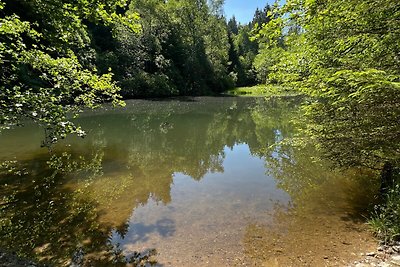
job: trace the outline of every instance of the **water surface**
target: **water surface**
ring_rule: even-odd
[[[343,265],[374,244],[361,216],[372,199],[376,188],[372,174],[361,170],[350,170],[344,173],[331,170],[328,163],[319,160],[311,148],[298,148],[280,140],[291,140],[295,133],[291,120],[295,120],[299,109],[295,100],[266,100],[258,98],[194,98],[181,100],[154,101],[137,100],[128,102],[125,108],[115,109],[107,107],[97,111],[86,112],[77,122],[88,132],[87,138],[70,137],[56,145],[51,152],[40,146],[44,131],[29,123],[24,127],[1,133],[0,138],[0,171],[1,197],[0,246],[53,265],[98,266],[125,266],[127,262],[153,264],[157,266],[300,266]]]

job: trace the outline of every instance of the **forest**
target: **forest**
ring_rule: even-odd
[[[20,117],[28,117],[46,126],[49,138],[45,143],[52,143],[69,132],[83,135],[83,131],[64,119],[66,111],[75,112],[78,106],[93,107],[104,101],[111,101],[117,105],[122,105],[122,99],[135,98],[218,94],[236,86],[255,85],[258,81],[252,64],[259,50],[258,42],[251,40],[253,28],[257,25],[262,25],[269,21],[267,14],[270,8],[268,4],[263,11],[257,9],[252,22],[246,25],[239,25],[233,17],[227,22],[223,14],[223,1],[177,1],[139,0],[130,2],[120,1],[80,1],[76,2],[62,1],[2,1],[0,6],[2,15],[1,22],[1,44],[0,57],[2,66],[1,87],[1,125],[18,124]],[[265,77],[261,77],[261,81],[265,81]]]
[[[399,241],[400,235],[400,2],[391,0],[286,0],[255,10],[252,20],[246,24],[238,22],[235,17],[227,18],[224,11],[224,0],[24,0],[0,0],[0,131],[4,132],[23,125],[29,120],[45,130],[42,146],[50,148],[71,134],[83,137],[88,133],[74,120],[86,110],[98,108],[105,104],[124,107],[127,99],[158,99],[193,96],[220,96],[237,87],[261,86],[272,95],[283,97],[290,95],[301,95],[302,99],[299,135],[292,138],[294,145],[300,147],[312,145],[317,148],[322,158],[332,161],[332,168],[341,170],[366,169],[376,174],[380,184],[377,204],[369,212],[369,224],[378,238],[388,243]]]

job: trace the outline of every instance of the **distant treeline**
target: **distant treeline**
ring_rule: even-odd
[[[158,97],[176,95],[199,95],[219,93],[235,86],[251,85],[256,83],[256,75],[252,65],[258,50],[258,43],[250,41],[251,31],[256,24],[260,25],[268,21],[267,13],[269,6],[262,11],[257,9],[252,22],[245,25],[238,24],[234,17],[227,22],[223,10],[223,1],[192,0],[172,1],[148,0],[116,1],[79,1],[75,3],[68,1],[42,1],[2,0],[2,16],[12,16],[24,22],[29,22],[30,30],[37,32],[40,42],[53,58],[62,57],[72,52],[83,69],[95,70],[98,75],[112,73],[117,86],[121,88],[120,94],[125,98],[146,97]],[[36,85],[44,82],[28,69],[24,63],[18,66],[18,79],[24,83]],[[36,43],[25,36],[21,36],[21,41],[27,46]],[[33,36],[33,32],[24,32]]]
[[[234,17],[227,22],[223,12],[223,1],[190,0],[176,1],[144,0],[133,0],[126,12],[136,12],[139,16],[140,31],[135,33],[124,27],[118,26],[116,32],[106,25],[87,23],[91,41],[90,50],[85,53],[87,58],[88,54],[94,60],[90,63],[95,65],[100,73],[106,73],[110,67],[120,88],[124,98],[148,97],[159,97],[175,95],[200,95],[220,93],[235,86],[253,85],[257,83],[256,74],[253,68],[253,61],[258,52],[258,43],[250,40],[251,32],[255,25],[261,25],[268,21],[267,13],[269,6],[262,11],[257,9],[251,22],[245,25],[239,24]]]

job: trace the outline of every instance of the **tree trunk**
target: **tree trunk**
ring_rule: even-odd
[[[391,163],[387,162],[386,162],[383,167],[381,173],[381,185],[380,190],[381,196],[385,196],[394,185],[393,172],[393,167]]]

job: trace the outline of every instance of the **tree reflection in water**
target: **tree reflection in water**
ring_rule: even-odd
[[[315,149],[307,145],[294,145],[290,142],[282,142],[275,146],[269,147],[267,154],[272,156],[266,158],[266,169],[277,180],[278,186],[291,196],[291,207],[288,212],[282,212],[278,208],[274,218],[274,224],[264,225],[255,223],[248,226],[243,241],[245,245],[246,254],[255,265],[276,266],[339,266],[346,265],[367,248],[374,249],[375,243],[365,224],[365,218],[367,211],[376,201],[375,197],[379,187],[379,181],[377,174],[368,170],[356,168],[345,170],[334,170],[327,161],[322,160]]]
[[[67,138],[54,147],[51,154],[33,144],[40,144],[40,130],[28,125],[24,128],[1,133],[0,146],[4,148],[0,154],[0,158],[3,162],[0,174],[1,192],[0,221],[1,247],[10,249],[43,262],[63,266],[72,262],[84,266],[97,266],[124,265],[128,262],[155,262],[157,258],[154,254],[156,247],[137,252],[128,253],[114,240],[121,240],[132,243],[146,241],[154,232],[165,239],[174,235],[177,229],[176,222],[168,218],[160,218],[153,223],[129,223],[136,210],[150,202],[159,205],[167,205],[172,201],[171,194],[175,174],[179,173],[199,181],[208,173],[224,173],[225,150],[239,144],[247,144],[252,155],[266,160],[266,168],[284,190],[290,194],[295,205],[303,201],[308,202],[316,188],[332,185],[324,183],[327,179],[307,174],[322,172],[307,167],[309,160],[303,153],[290,146],[276,145],[281,139],[292,137],[294,132],[290,119],[296,114],[297,100],[270,100],[247,98],[200,98],[193,101],[132,101],[123,109],[114,110],[109,108],[82,116],[78,121],[89,134],[84,140],[72,137]],[[249,236],[257,227],[249,225]]]

